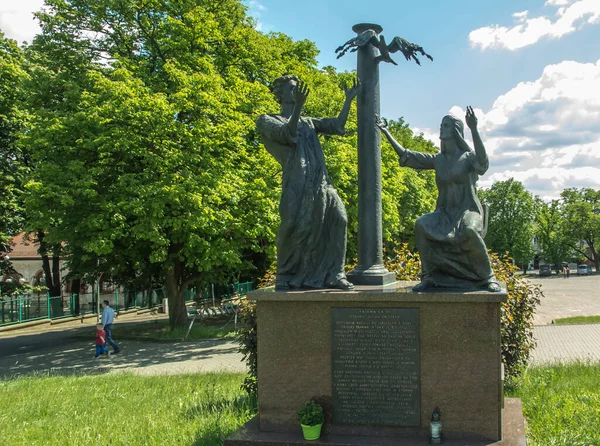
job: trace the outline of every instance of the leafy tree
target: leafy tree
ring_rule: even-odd
[[[24,57],[16,42],[7,38],[0,30],[0,216],[0,280],[3,275],[14,272],[11,264],[6,255],[10,253],[11,249],[10,241],[12,237],[22,231],[23,218],[22,188],[24,179],[29,169],[29,157],[22,143],[22,135],[26,124],[27,118],[25,111],[21,106],[24,92],[23,84],[27,76],[24,67]]]
[[[517,264],[526,266],[529,261],[533,256],[534,220],[534,201],[532,195],[524,188],[523,184],[512,179],[494,183],[489,190],[479,190],[480,197],[487,207],[488,228],[486,238],[486,245],[491,251],[502,255],[506,253],[515,260]]]
[[[570,239],[571,234],[566,230],[562,205],[559,200],[553,200],[548,203],[543,201],[538,198],[535,205],[536,210],[535,223],[535,231],[541,253],[545,260],[553,264],[559,264],[572,258],[572,251]]]
[[[183,297],[186,287],[195,283],[235,280],[241,274],[253,274],[257,255],[268,265],[277,224],[278,168],[257,142],[254,120],[258,114],[277,109],[266,86],[261,82],[291,70],[305,77],[328,77],[314,69],[316,49],[308,42],[297,42],[278,34],[267,36],[255,31],[240,2],[181,1],[171,2],[100,1],[96,2],[48,0],[48,11],[38,14],[44,29],[32,46],[33,74],[31,108],[40,111],[28,139],[40,164],[28,186],[33,226],[44,228],[47,242],[64,243],[64,253],[70,257],[69,267],[84,265],[97,257],[121,283],[162,275],[168,288],[171,326],[182,325],[187,319]]]
[[[577,188],[570,188],[563,191],[561,195],[563,209],[564,225],[564,232],[569,236],[570,247],[580,255],[595,263],[596,271],[600,271],[600,254],[599,250],[600,242],[600,192],[589,188],[575,189]]]
[[[189,285],[261,277],[273,262],[281,177],[280,165],[262,148],[255,129],[256,116],[279,110],[268,88],[271,81],[285,73],[296,73],[312,87],[305,113],[312,116],[336,116],[343,101],[343,86],[352,82],[353,73],[337,73],[331,66],[319,71],[316,66],[317,48],[309,41],[295,41],[280,33],[258,33],[240,0],[181,0],[176,2],[120,0],[46,0],[47,10],[38,14],[43,30],[28,50],[31,77],[29,108],[36,114],[26,142],[31,146],[37,167],[28,185],[29,226],[66,259],[73,279],[94,273],[98,264],[117,283],[142,285],[164,280],[168,290],[171,327],[187,322],[183,293]],[[415,218],[433,206],[435,188],[431,174],[402,171],[392,151],[384,154],[384,236],[390,245],[397,236],[410,237]],[[351,109],[347,138],[327,137],[322,141],[329,172],[350,212],[349,247],[355,247],[357,202],[356,110]],[[418,137],[401,121],[392,129],[408,148],[434,151],[433,145]],[[409,192],[419,198],[408,200]]]

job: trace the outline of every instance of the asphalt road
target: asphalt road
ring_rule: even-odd
[[[0,358],[4,358],[13,355],[33,352],[47,349],[62,345],[66,346],[81,341],[72,336],[76,334],[83,334],[92,330],[89,326],[83,328],[59,330],[54,329],[50,331],[39,333],[12,335],[9,337],[4,337],[0,338]]]
[[[0,333],[0,359],[17,354],[30,353],[60,346],[69,346],[76,343],[81,342],[81,335],[89,334],[90,346],[95,342],[95,328],[93,319],[89,319],[82,327],[79,321],[45,328],[40,326],[30,328],[25,331],[19,330]],[[157,318],[142,320],[141,321],[115,322],[113,333],[115,340],[119,342],[118,336],[120,327],[140,324],[146,324]]]

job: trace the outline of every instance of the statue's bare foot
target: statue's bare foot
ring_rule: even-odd
[[[422,282],[415,286],[412,290],[414,292],[422,292],[435,286],[435,283],[431,280],[427,279],[423,279]]]
[[[354,285],[344,278],[343,278],[341,279],[340,279],[335,282],[327,284],[328,289],[329,288],[338,289],[347,291],[351,291],[355,289]]]
[[[499,284],[495,282],[491,282],[486,285],[486,290],[489,292],[500,292],[501,290],[501,288]]]

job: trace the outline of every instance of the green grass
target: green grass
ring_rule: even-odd
[[[149,340],[180,340],[185,337],[188,327],[178,328],[172,331],[169,328],[168,321],[162,320],[142,324],[115,326],[114,335],[115,339],[142,338]],[[231,338],[235,337],[234,321],[232,319],[232,315],[223,315],[212,318],[201,319],[197,318],[187,340],[195,340],[215,338]]]
[[[166,445],[206,446],[221,445],[224,438],[240,427],[256,414],[256,402],[239,390],[244,374],[213,374],[143,377],[127,374],[117,374],[67,377],[61,376],[31,376],[0,382],[0,443],[13,446],[26,445]],[[600,365],[573,364],[561,366],[530,368],[512,389],[507,389],[506,396],[521,398],[528,423],[528,446],[600,446]]]
[[[203,446],[222,445],[223,439],[255,415],[255,401],[245,395],[240,389],[244,374],[214,374],[143,377],[126,374],[103,375],[71,377],[57,376],[36,376],[0,382],[0,443],[4,445],[101,445],[170,445]]]
[[[507,391],[506,396],[521,398],[528,423],[527,437],[529,446],[600,446],[600,364],[588,365],[580,364],[546,367],[538,367],[529,369],[517,386]]]
[[[596,323],[600,323],[600,316],[578,316],[576,317],[572,317],[555,319],[554,322],[556,324],[583,324]]]

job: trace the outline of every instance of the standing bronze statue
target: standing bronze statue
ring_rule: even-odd
[[[346,278],[344,268],[346,249],[347,217],[345,208],[328,175],[323,152],[317,133],[343,136],[351,102],[360,88],[356,84],[346,92],[346,100],[338,117],[328,119],[301,117],[301,113],[309,93],[308,87],[295,76],[286,75],[274,80],[272,89],[277,101],[281,104],[280,114],[262,115],[257,119],[257,126],[266,150],[281,164],[283,171],[282,195],[279,207],[281,222],[277,235],[277,257],[276,290],[332,288],[351,290],[355,288]]]
[[[467,107],[466,122],[471,131],[475,149],[471,149],[464,139],[464,126],[461,120],[451,115],[444,116],[440,130],[441,152],[435,155],[411,151],[404,148],[392,137],[385,122],[377,119],[376,124],[385,135],[399,156],[400,165],[418,169],[434,169],[439,193],[435,212],[419,217],[415,223],[416,241],[422,264],[422,276],[421,283],[412,289],[417,292],[436,287],[447,288],[472,289],[476,288],[496,292],[500,291],[500,287],[495,278],[483,239],[485,235],[485,216],[476,192],[476,182],[488,169],[489,163],[485,148],[477,128],[477,119],[471,107]]]

